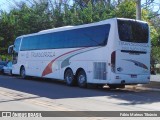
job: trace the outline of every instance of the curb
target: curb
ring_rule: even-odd
[[[153,91],[157,91],[160,92],[160,89],[156,88],[149,87],[137,86],[126,86],[126,90],[128,87],[128,89],[141,90]]]
[[[152,88],[142,87],[146,90],[151,91],[159,91],[160,93],[160,89],[156,88]],[[137,89],[142,89],[140,88],[139,88]]]

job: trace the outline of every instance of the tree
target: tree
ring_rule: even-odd
[[[2,44],[1,53],[2,54],[6,53],[5,51],[8,46],[11,42],[13,42],[14,37],[15,39],[15,30],[16,26],[15,25],[16,21],[15,17],[11,11],[9,14],[3,11],[1,11],[0,24],[0,29],[1,27],[0,32],[1,43],[2,41],[1,46]]]
[[[16,7],[17,8],[11,9],[9,13],[2,11],[0,13],[0,46],[1,44],[0,53],[5,55],[7,52],[7,47],[11,44],[13,44],[14,39],[18,36],[22,35],[27,34],[38,32],[42,30],[69,25],[77,25],[94,22],[110,18],[117,17],[129,18],[136,19],[136,0],[72,0],[75,1],[71,4],[69,1],[71,0],[26,0],[26,2],[15,3]],[[150,26],[151,32],[151,39],[153,47],[152,46],[153,59],[160,59],[159,55],[160,51],[159,47],[160,43],[158,42],[160,34],[160,18],[158,15],[157,11],[153,11],[152,6],[156,2],[153,0],[146,0],[147,2],[142,5],[142,19],[148,22]]]
[[[49,15],[48,8],[48,7],[45,1],[39,4],[40,5],[35,4],[31,7],[29,7],[24,3],[19,4],[19,8],[13,9],[8,13],[4,11],[1,11],[0,16],[0,43],[1,41],[3,46],[1,49],[1,54],[3,54],[7,53],[7,49],[9,45],[13,44],[13,42],[16,37],[21,35],[26,34],[37,32],[41,30],[52,28],[53,26],[52,22],[53,22]]]
[[[116,7],[115,12],[115,16],[117,17],[130,18],[135,19],[136,17],[136,4],[134,0],[124,0],[123,2]]]

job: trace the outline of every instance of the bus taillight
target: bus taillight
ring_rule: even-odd
[[[112,51],[111,58],[111,68],[112,72],[115,72],[115,68],[116,56],[116,51],[114,51],[113,53]]]

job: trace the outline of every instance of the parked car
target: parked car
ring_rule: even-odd
[[[3,73],[4,69],[3,71],[4,66],[8,65],[7,64],[7,62],[5,61],[0,61],[0,73]]]
[[[8,62],[6,66],[3,67],[3,73],[7,74],[12,75],[12,62],[10,62],[12,61]]]

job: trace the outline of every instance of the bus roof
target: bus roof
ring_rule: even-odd
[[[62,27],[54,28],[50,29],[46,29],[46,30],[39,31],[39,33],[46,33],[54,30],[58,30],[62,29],[63,30],[65,28],[74,27],[72,26],[64,26]]]

